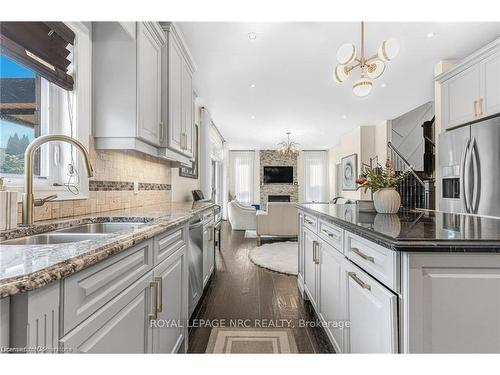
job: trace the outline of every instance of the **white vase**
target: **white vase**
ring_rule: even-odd
[[[375,192],[373,196],[375,208],[378,213],[389,214],[394,214],[398,212],[401,204],[401,199],[400,195],[395,188],[383,188]]]

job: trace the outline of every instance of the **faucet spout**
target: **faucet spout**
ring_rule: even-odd
[[[35,203],[33,192],[33,160],[35,151],[43,144],[53,141],[58,141],[71,144],[81,151],[84,157],[88,177],[93,177],[93,168],[90,160],[90,156],[88,151],[82,143],[77,140],[65,135],[57,134],[50,134],[36,138],[29,144],[25,151],[24,175],[25,185],[25,191],[23,195],[23,213],[22,218],[23,225],[32,225],[34,220],[33,215]]]

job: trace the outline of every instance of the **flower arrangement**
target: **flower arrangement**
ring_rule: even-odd
[[[385,168],[381,167],[380,165],[374,168],[368,166],[364,166],[363,174],[358,177],[356,181],[359,186],[357,189],[363,188],[365,193],[369,188],[374,193],[384,188],[394,188],[406,178],[413,170],[411,167],[397,175],[396,171],[395,171],[391,160],[388,158],[385,164]]]

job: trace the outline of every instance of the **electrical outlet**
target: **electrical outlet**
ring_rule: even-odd
[[[134,187],[134,194],[137,195],[139,191],[139,183],[138,181],[134,181],[133,183]]]

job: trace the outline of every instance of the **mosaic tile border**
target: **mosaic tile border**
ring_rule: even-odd
[[[134,182],[118,181],[111,181],[93,180],[89,180],[89,191],[134,191]],[[149,183],[139,182],[139,190],[146,190],[150,191],[155,190],[171,190],[171,184]]]

